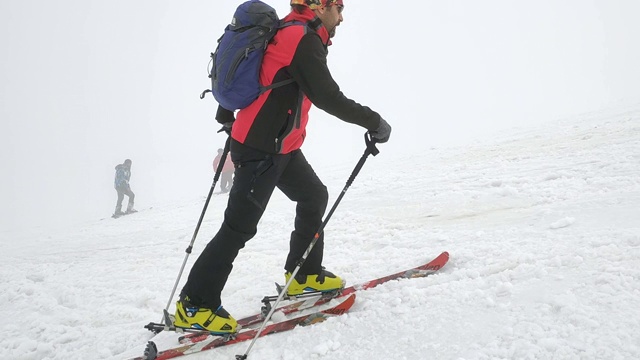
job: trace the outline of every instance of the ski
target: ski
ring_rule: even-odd
[[[241,342],[251,340],[255,337],[259,329],[244,329],[231,336],[220,337],[200,332],[198,335],[198,341],[193,341],[187,344],[183,344],[177,347],[168,349],[158,352],[155,344],[150,340],[143,355],[130,360],[164,360],[195,353],[211,349]],[[288,317],[284,320],[267,325],[260,334],[260,337],[275,333],[291,330],[298,326],[305,326],[321,322],[332,316],[338,316],[344,314],[351,308],[355,301],[355,293],[335,300],[335,303],[326,303],[319,309],[313,308]]]
[[[341,292],[337,293],[333,292],[329,293],[317,293],[315,296],[279,307],[276,311],[287,315],[322,305],[335,298],[339,298],[351,295],[357,291],[369,289],[393,280],[410,278],[425,277],[433,274],[443,267],[449,260],[449,252],[443,252],[432,260],[425,264],[393,274],[348,287],[344,288]],[[269,308],[263,308],[263,311],[259,314],[243,318],[238,320],[238,325],[244,328],[263,322],[265,314],[269,312]],[[192,342],[198,342],[205,338],[200,330],[193,333],[185,335],[179,338],[179,342],[185,344]],[[263,302],[271,298],[275,299],[277,296],[264,298]]]

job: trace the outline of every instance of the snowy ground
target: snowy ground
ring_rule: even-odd
[[[640,105],[566,119],[539,128],[515,130],[464,148],[434,148],[412,156],[383,150],[378,157],[370,158],[327,228],[325,265],[352,284],[419,264],[447,249],[452,260],[439,274],[426,278],[395,282],[361,293],[349,314],[320,324],[260,339],[250,355],[254,359],[640,359]],[[59,234],[36,229],[28,233],[2,234],[1,297],[0,359],[123,359],[139,355],[152,335],[142,328],[147,322],[160,320],[205,199],[201,198],[177,204],[153,204],[136,214],[116,220],[108,218]],[[281,194],[275,195],[255,237],[242,252],[223,295],[224,306],[237,318],[257,312],[261,296],[273,293],[273,281],[282,282],[282,269],[294,208]],[[186,270],[218,228],[226,197],[215,194]],[[360,155],[354,154],[338,167],[317,170],[335,200]],[[245,343],[189,357],[193,359],[230,359],[247,349]]]

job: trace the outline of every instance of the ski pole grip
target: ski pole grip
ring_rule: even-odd
[[[376,141],[371,135],[369,131],[367,131],[364,136],[367,149],[366,152],[374,156],[379,155],[379,151],[375,145]]]

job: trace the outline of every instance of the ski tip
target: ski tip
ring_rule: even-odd
[[[352,293],[343,300],[342,299],[341,303],[336,306],[326,310],[322,312],[329,315],[341,315],[345,313],[354,305],[356,297],[356,293]]]
[[[444,266],[448,261],[450,256],[448,252],[444,251],[439,255],[427,264],[427,265],[421,268],[425,269],[434,270],[438,270]]]
[[[432,262],[442,262],[447,263],[445,262],[449,260],[450,255],[448,251],[444,251],[434,259],[433,260]]]
[[[345,302],[348,303],[349,307],[350,308],[355,302],[356,297],[356,293],[352,293],[349,297]]]

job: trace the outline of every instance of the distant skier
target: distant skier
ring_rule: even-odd
[[[131,166],[132,162],[130,159],[126,159],[123,164],[120,164],[115,167],[115,171],[116,169],[114,184],[118,196],[115,211],[112,217],[115,218],[128,214],[136,212],[133,208],[134,204],[135,195],[131,190],[129,182],[131,174]],[[121,211],[124,195],[128,196],[128,204],[126,212]]]
[[[233,162],[231,160],[230,156],[227,156],[221,173],[220,180],[220,188],[223,193],[225,193],[229,191],[231,187],[233,178],[234,168]],[[217,171],[223,153],[223,149],[218,149],[218,153],[214,160],[213,165],[213,170]]]

